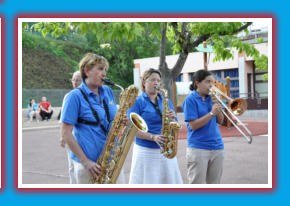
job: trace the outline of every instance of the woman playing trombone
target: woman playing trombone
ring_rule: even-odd
[[[224,151],[224,144],[217,123],[222,124],[224,117],[221,111],[221,106],[218,104],[213,104],[214,100],[209,95],[213,80],[211,73],[205,70],[200,70],[195,73],[193,81],[189,89],[194,91],[191,94],[187,96],[183,103],[184,119],[187,125],[188,133],[188,145],[186,154],[187,164],[187,176],[190,184],[216,184],[220,183],[223,169]]]

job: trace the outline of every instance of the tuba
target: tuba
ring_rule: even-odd
[[[123,118],[127,111],[134,103],[138,94],[138,88],[133,85],[130,86],[124,90],[122,87],[114,83],[109,80],[105,79],[104,82],[108,84],[120,87],[122,91],[119,98],[120,105],[116,115],[115,116],[111,128],[107,137],[107,140],[103,150],[97,162],[101,167],[101,174],[96,178],[92,180],[93,183],[98,184],[115,184],[119,175],[131,145],[133,141],[135,136],[138,131],[147,132],[148,128],[146,122],[139,115],[135,113],[131,113],[129,119],[129,125],[125,126],[122,124]]]
[[[168,93],[166,89],[156,88],[157,90],[163,94],[162,109],[163,107],[162,120],[162,127],[161,131],[162,133],[166,138],[164,144],[161,148],[161,153],[167,158],[171,159],[176,156],[177,150],[177,143],[179,131],[180,127],[181,128],[180,124],[173,120],[168,118],[169,110],[168,97]]]

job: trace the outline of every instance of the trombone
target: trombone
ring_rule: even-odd
[[[232,99],[229,97],[216,87],[214,86],[212,86],[210,90],[210,94],[211,96],[215,96],[218,101],[228,112],[232,117],[232,118],[223,110],[221,110],[223,114],[227,117],[234,126],[244,137],[248,142],[250,145],[252,142],[252,134],[249,130],[245,125],[245,124],[238,119],[237,116],[239,116],[245,112],[247,108],[247,102],[243,99],[242,98]],[[229,107],[226,106],[226,105],[218,95],[224,97],[229,103]],[[238,124],[243,127],[248,134],[248,135],[245,134],[238,125]],[[237,124],[232,120],[234,119],[239,123]]]

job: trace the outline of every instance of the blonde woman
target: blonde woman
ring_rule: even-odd
[[[129,184],[181,184],[183,183],[176,157],[169,159],[165,158],[160,152],[160,147],[163,143],[165,137],[161,134],[162,122],[162,114],[163,110],[162,106],[163,96],[155,89],[161,85],[161,74],[158,70],[150,69],[145,72],[142,78],[142,89],[143,93],[136,100],[134,105],[130,108],[128,113],[133,112],[138,113],[146,122],[148,126],[148,133],[138,132],[134,145]],[[170,118],[176,118],[173,105],[169,99],[170,114],[169,114]]]

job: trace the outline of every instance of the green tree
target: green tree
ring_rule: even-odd
[[[168,90],[170,98],[172,99],[173,95],[172,85],[174,80],[178,77],[184,65],[189,53],[195,50],[195,49],[200,43],[205,42],[212,45],[216,56],[214,61],[225,60],[233,57],[233,48],[238,50],[240,52],[244,51],[247,56],[251,56],[255,61],[257,68],[263,69],[267,69],[267,57],[259,54],[258,50],[253,45],[243,42],[235,35],[242,31],[247,31],[248,26],[252,24],[251,22],[168,22],[162,23],[156,22],[152,23],[144,22],[115,22],[111,23],[93,22],[77,22],[69,23],[41,22],[33,25],[34,29],[41,32],[44,36],[48,34],[57,37],[67,33],[70,29],[83,34],[92,33],[98,42],[102,40],[111,42],[116,41],[126,41],[130,42],[143,36],[146,35],[146,31],[150,31],[149,35],[158,38],[160,46],[160,54],[159,69],[163,76],[162,80],[164,87]],[[173,52],[179,56],[173,68],[169,68],[166,61],[167,48],[166,47],[168,41],[172,43]],[[228,47],[224,47],[226,42]]]

